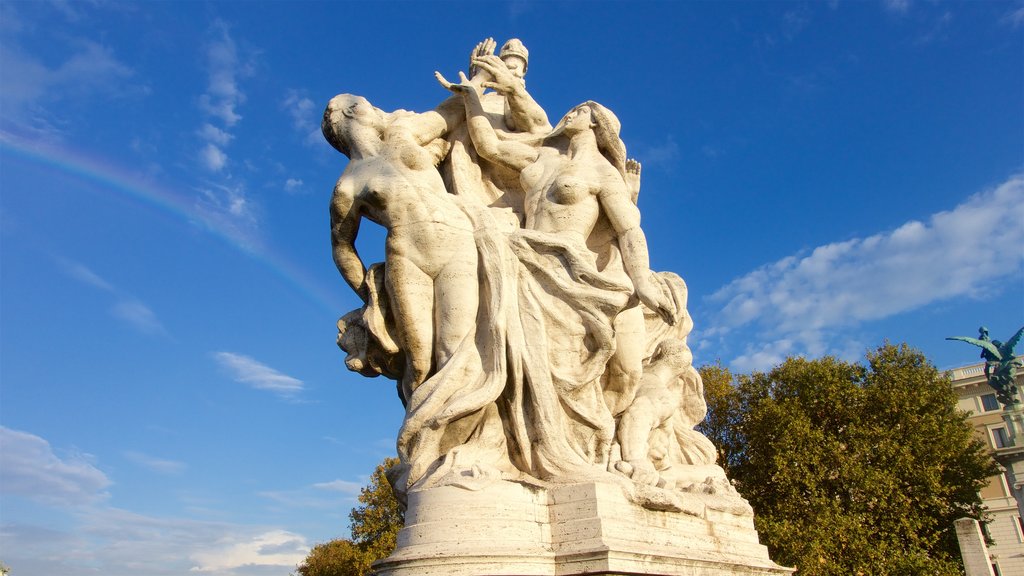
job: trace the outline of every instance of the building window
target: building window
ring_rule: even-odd
[[[1005,448],[1010,446],[1010,440],[1006,428],[1002,426],[990,428],[990,432],[994,448],[998,449]]]
[[[997,399],[995,394],[986,394],[981,397],[981,401],[982,407],[984,412],[994,411],[1000,409],[1000,405]]]
[[[1020,516],[1015,516],[1013,520],[1019,542],[1024,542],[1024,522]]]

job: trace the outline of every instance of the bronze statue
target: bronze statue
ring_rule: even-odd
[[[1024,366],[1024,361],[1015,357],[1013,350],[1024,334],[1024,326],[1019,330],[1008,340],[1004,343],[997,340],[990,340],[987,327],[981,326],[979,330],[979,338],[961,337],[947,337],[946,340],[957,340],[964,341],[982,348],[981,358],[985,360],[985,373],[987,381],[996,391],[999,400],[1007,409],[1020,402],[1015,383],[1016,371],[1018,367]]]

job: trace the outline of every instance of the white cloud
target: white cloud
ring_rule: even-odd
[[[950,298],[984,296],[1005,277],[1021,273],[1024,256],[1024,175],[1016,175],[995,188],[971,196],[953,210],[935,213],[925,221],[911,221],[890,232],[821,246],[808,253],[791,256],[761,267],[719,289],[707,301],[718,308],[705,334],[711,346],[722,344],[726,336],[746,327],[757,335],[735,362],[736,369],[767,368],[776,359],[795,353],[815,355],[843,350],[859,352],[856,341],[838,339],[839,330],[892,316]]]
[[[200,152],[200,157],[204,167],[213,172],[220,172],[225,166],[228,159],[226,154],[216,145],[212,143],[208,143]]]
[[[213,38],[206,48],[208,79],[207,91],[199,98],[199,106],[205,113],[220,120],[228,127],[234,126],[242,118],[235,109],[245,101],[245,96],[238,86],[238,78],[251,74],[251,66],[240,61],[237,46],[225,23],[218,21],[213,26]]]
[[[286,93],[282,106],[291,116],[295,129],[303,133],[319,129],[320,115],[316,109],[316,105],[313,101],[296,90],[290,89]]]
[[[303,143],[308,146],[318,146],[323,144],[323,139],[320,128],[321,112],[313,101],[298,90],[290,89],[287,93],[281,107],[286,110],[292,120],[293,126],[296,131],[304,135]]]
[[[1018,28],[1024,25],[1024,5],[1017,7],[1009,12],[1004,16],[1003,21],[1007,23],[1014,28]]]
[[[150,308],[138,300],[130,299],[123,299],[115,304],[112,308],[111,311],[114,316],[126,322],[141,332],[148,334],[164,334],[166,332],[162,324]]]
[[[276,566],[291,570],[304,559],[310,548],[302,536],[282,530],[275,530],[251,536],[243,539],[231,538],[223,538],[208,550],[197,552],[190,557],[197,563],[189,572],[221,574],[250,566]]]
[[[93,271],[80,263],[59,259],[58,261],[66,273],[73,278],[83,283],[108,292],[116,292],[116,288]]]
[[[98,95],[117,97],[147,92],[144,86],[127,83],[134,75],[134,71],[115,56],[110,48],[91,40],[71,39],[72,51],[58,64],[53,67],[22,51],[15,41],[0,42],[0,70],[4,71],[4,88],[0,93],[0,108],[5,112],[0,118],[0,129],[28,132],[37,136],[55,138],[63,135],[65,125],[73,120],[67,117],[78,108],[72,105],[77,101]]]
[[[127,459],[148,469],[163,474],[178,474],[184,471],[188,467],[184,462],[158,458],[143,453],[132,451],[128,451],[123,454]]]
[[[101,290],[111,294],[117,299],[110,309],[111,315],[127,323],[141,332],[152,335],[159,334],[166,334],[164,327],[154,312],[144,303],[121,290],[84,265],[58,257],[56,260],[64,272],[72,278],[82,283]]]
[[[304,559],[309,550],[306,537],[278,528],[203,521],[188,519],[151,517],[116,508],[96,507],[76,516],[74,525],[69,530],[57,530],[22,524],[6,524],[0,531],[0,542],[4,550],[4,561],[13,568],[15,574],[59,574],[63,576],[139,576],[180,576],[191,573],[221,576],[264,576],[286,574]]]
[[[904,14],[909,11],[911,4],[911,0],[883,0],[883,5],[888,11],[899,14]]]
[[[641,145],[637,154],[636,159],[640,161],[642,165],[652,167],[658,166],[666,170],[671,170],[678,161],[680,154],[679,146],[670,134],[663,143],[650,145]]]
[[[231,238],[241,247],[248,250],[257,250],[261,243],[258,231],[259,217],[259,207],[250,201],[243,184],[236,182],[228,184],[209,183],[197,189],[198,195],[194,208],[195,213],[203,224]]]
[[[234,137],[233,135],[209,123],[204,123],[198,132],[198,135],[203,139],[219,146],[227,146]]]
[[[46,504],[58,506],[84,506],[109,497],[105,489],[111,485],[109,478],[92,464],[89,457],[83,454],[72,454],[62,458],[55,454],[47,441],[36,435],[0,426],[0,491],[7,494],[15,494]]]
[[[362,487],[359,483],[341,480],[340,479],[328,482],[314,484],[313,487],[317,489],[339,492],[346,494],[355,495],[359,494]]]
[[[271,391],[283,396],[292,396],[303,390],[304,383],[300,380],[284,374],[248,356],[227,352],[218,352],[213,355],[217,361],[230,372],[236,381],[250,385],[257,389]]]
[[[300,179],[292,178],[288,178],[285,183],[284,186],[286,192],[293,194],[301,191],[303,186],[303,181]]]

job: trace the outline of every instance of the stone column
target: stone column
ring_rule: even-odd
[[[981,529],[979,523],[971,518],[961,518],[955,522],[955,528],[967,576],[995,576]]]

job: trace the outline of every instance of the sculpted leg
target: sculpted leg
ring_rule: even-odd
[[[621,448],[622,460],[614,465],[617,470],[639,482],[656,485],[658,478],[656,471],[648,456],[650,449],[649,441],[652,431],[658,427],[660,423],[657,414],[657,409],[648,397],[638,397],[623,414],[620,420],[617,434],[617,438]]]
[[[394,257],[387,260],[387,287],[392,300],[393,311],[399,334],[399,344],[406,356],[406,369],[401,383],[406,400],[410,399],[413,392],[428,376],[432,366],[434,325],[433,321],[434,297],[433,280],[417,266],[404,257]]]
[[[616,350],[608,364],[608,377],[604,394],[606,403],[613,416],[617,417],[625,411],[632,401],[643,377],[643,361],[645,341],[645,332],[643,312],[641,306],[635,306],[620,313],[614,321],[616,340]]]
[[[466,239],[467,249],[457,252],[452,261],[444,267],[438,276],[434,287],[435,301],[434,320],[437,327],[435,338],[435,358],[438,369],[443,366],[455,351],[466,336],[472,334],[476,324],[480,288],[477,266],[477,256],[471,237]]]

